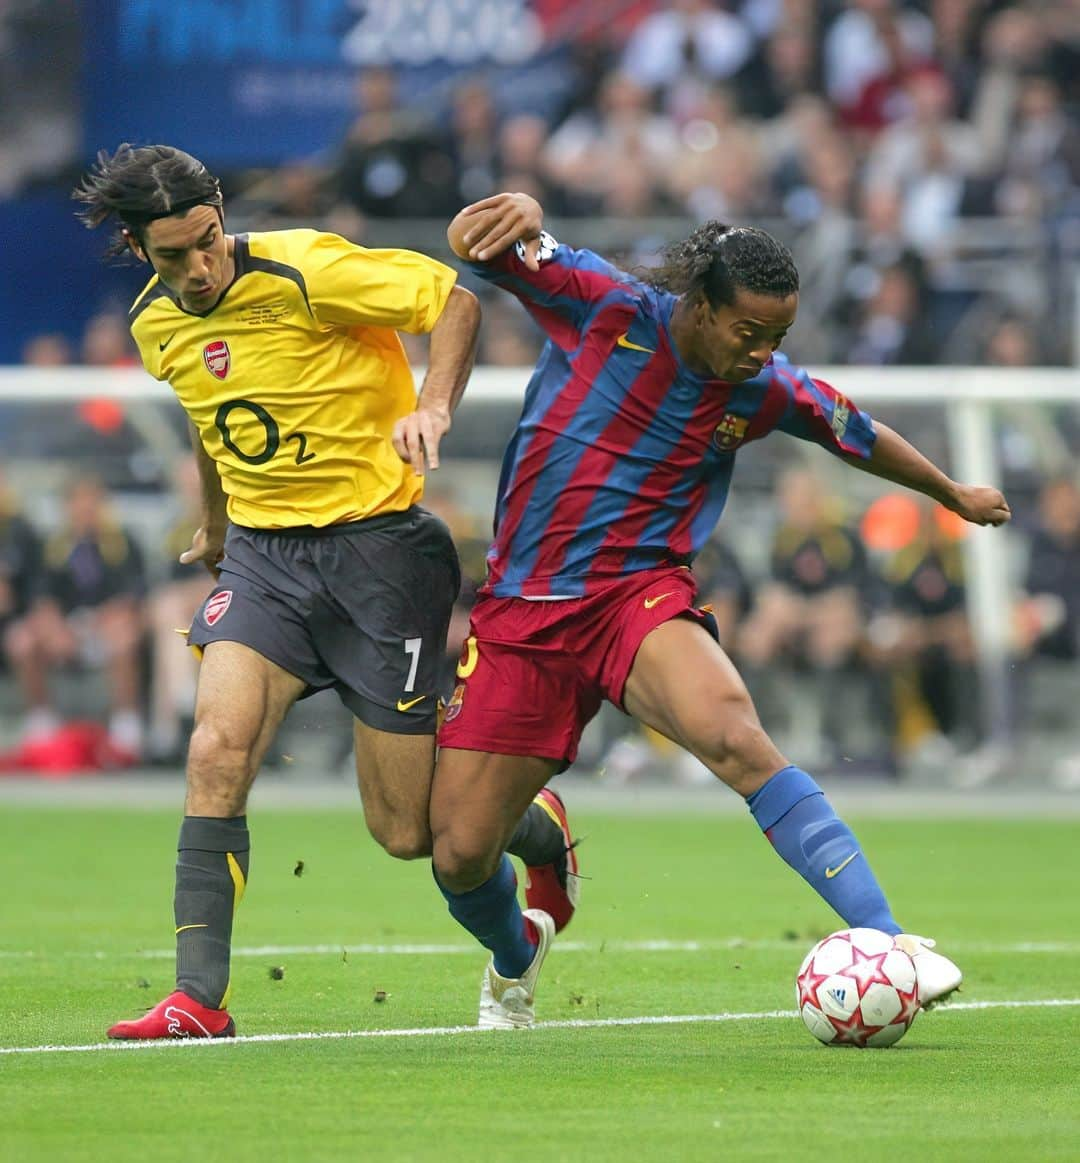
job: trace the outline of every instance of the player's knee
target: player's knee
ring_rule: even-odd
[[[783,764],[782,757],[759,722],[751,707],[740,705],[715,718],[709,728],[704,758],[723,781],[739,794],[747,795],[760,785],[762,774],[778,770]]]
[[[251,758],[251,747],[240,745],[213,719],[201,719],[196,724],[191,737],[188,755],[188,774],[205,778],[218,776],[227,781],[232,776],[246,776]]]
[[[403,825],[399,822],[368,821],[369,831],[378,844],[393,858],[406,861],[424,858],[432,856],[432,841],[430,832],[426,827]]]
[[[485,883],[495,872],[502,853],[481,841],[480,837],[472,837],[445,835],[436,838],[433,855],[433,865],[436,877],[443,887],[454,893],[465,893]]]

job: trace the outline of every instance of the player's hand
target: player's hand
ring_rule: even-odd
[[[179,560],[183,565],[201,562],[216,581],[220,575],[219,563],[224,559],[224,532],[218,532],[206,526],[200,526],[193,535],[191,547],[179,555]]]
[[[451,419],[449,411],[445,409],[425,407],[420,400],[415,411],[400,419],[395,423],[392,434],[393,446],[403,461],[411,464],[416,475],[424,476],[425,462],[430,469],[435,470],[439,467],[439,447],[441,439],[451,427]]]
[[[1011,510],[1002,493],[996,488],[983,486],[957,485],[953,496],[945,502],[946,507],[955,512],[969,522],[982,526],[1000,526],[1011,520]]]
[[[538,270],[539,239],[543,222],[542,208],[537,200],[524,193],[501,193],[465,207],[460,216],[465,232],[463,240],[471,260],[483,262],[488,261],[519,241],[525,244],[525,264],[529,270]]]

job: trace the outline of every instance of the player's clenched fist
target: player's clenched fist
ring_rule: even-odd
[[[992,487],[982,486],[958,485],[954,496],[946,506],[968,521],[981,526],[1000,526],[1011,520],[1011,510],[1001,491]]]
[[[460,258],[472,261],[486,262],[517,242],[524,242],[524,261],[529,270],[539,270],[538,259],[539,238],[543,223],[542,209],[538,201],[525,193],[500,193],[467,206],[457,215],[449,231],[451,245]]]

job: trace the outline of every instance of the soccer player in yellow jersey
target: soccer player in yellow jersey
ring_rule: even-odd
[[[335,235],[302,229],[234,236],[225,233],[220,184],[196,158],[170,146],[121,147],[111,156],[103,152],[75,192],[85,225],[118,224],[112,253],[132,252],[156,272],[130,311],[131,328],[147,371],[172,385],[190,420],[203,488],[203,519],[181,561],[210,567],[218,582],[194,620],[188,640],[203,652],[176,869],[177,989],[142,1018],[113,1025],[111,1038],[230,1037],[235,1026],[227,1010],[232,919],[248,875],[247,794],[266,750],[291,704],[316,690],[334,688],[353,713],[358,780],[368,828],[389,854],[406,859],[431,854],[428,808],[437,713],[437,675],[460,578],[456,553],[445,525],[419,506],[425,467],[437,468],[440,444],[472,367],[480,314],[475,296],[456,285],[453,269],[407,250],[367,250]],[[563,833],[539,803],[524,818],[510,850],[539,865],[563,855]],[[398,332],[430,333],[430,362],[418,397]]]

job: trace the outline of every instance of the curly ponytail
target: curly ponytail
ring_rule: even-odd
[[[799,277],[793,258],[787,247],[766,232],[752,227],[734,226],[713,220],[700,226],[684,240],[668,247],[664,252],[662,264],[647,274],[646,281],[652,286],[678,295],[703,296],[711,307],[732,304],[738,289],[782,299],[799,290]]]

